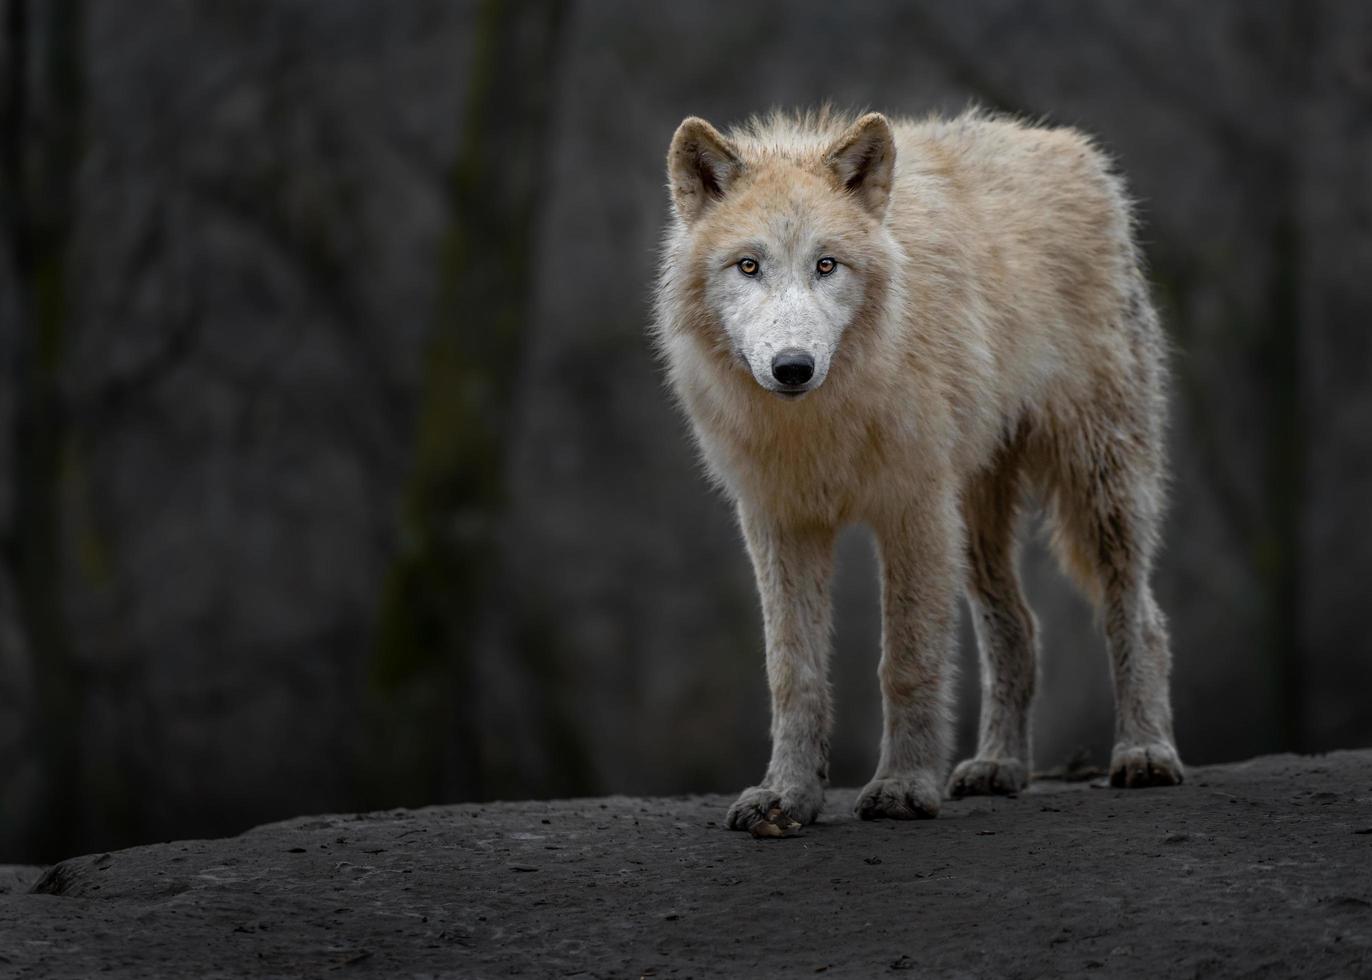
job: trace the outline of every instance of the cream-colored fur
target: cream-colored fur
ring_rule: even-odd
[[[884,622],[880,672],[885,727],[876,774],[856,803],[860,817],[932,817],[939,810],[948,759],[957,599],[965,589],[976,619],[984,693],[978,752],[952,772],[952,794],[1015,792],[1025,784],[1030,765],[1029,714],[1036,678],[1035,628],[1015,568],[1015,522],[1025,490],[1040,492],[1063,563],[1101,609],[1112,661],[1118,715],[1111,778],[1122,786],[1179,783],[1168,694],[1169,654],[1164,618],[1151,597],[1148,580],[1163,503],[1164,344],[1140,269],[1126,193],[1105,157],[1081,134],[972,113],[950,120],[894,121],[873,113],[857,119],[826,111],[757,119],[725,136],[698,118],[682,122],[667,159],[674,210],[663,253],[654,333],[709,470],[735,503],[762,597],[774,751],[765,777],[730,810],[729,825],[746,829],[777,807],[801,823],[813,820],[822,805],[831,714],[827,674],[831,556],[837,529],[851,521],[871,525],[880,549]],[[801,385],[776,367],[779,353],[813,364],[813,375]]]

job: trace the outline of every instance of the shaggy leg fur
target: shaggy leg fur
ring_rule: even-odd
[[[1066,565],[1095,601],[1102,614],[1112,668],[1116,708],[1116,739],[1109,771],[1112,785],[1130,787],[1180,784],[1184,772],[1174,744],[1169,692],[1171,656],[1165,619],[1154,600],[1149,584],[1162,508],[1162,415],[1155,321],[1146,300],[1137,299],[1127,325],[1139,363],[1129,379],[1137,386],[1122,391],[1104,385],[1091,411],[1056,417],[1051,441],[1052,471],[1048,480],[1059,551]]]
[[[762,606],[766,640],[766,664],[772,704],[772,758],[761,784],[745,790],[728,812],[727,824],[731,829],[748,830],[775,808],[802,825],[812,822],[820,812],[827,781],[831,703],[827,672],[831,624],[829,588],[835,532],[830,528],[783,528],[741,506],[740,515],[747,546],[754,565]]]
[[[1165,621],[1152,596],[1143,570],[1134,583],[1123,582],[1107,590],[1106,609],[1107,639],[1112,658],[1117,713],[1116,740],[1110,767],[1111,785],[1129,788],[1179,784],[1183,779],[1183,768],[1174,745],[1168,687],[1170,653]]]
[[[1026,786],[1031,763],[1030,712],[1036,684],[1037,661],[1035,620],[1025,601],[1016,568],[1015,532],[1021,497],[1020,479],[1021,447],[1017,441],[1004,449],[990,468],[973,480],[964,497],[964,511],[968,527],[968,561],[967,592],[978,643],[981,673],[981,712],[977,755],[958,764],[948,782],[949,796],[1014,794]]]
[[[858,796],[854,812],[863,819],[891,818],[906,819],[935,817],[939,810],[951,728],[950,702],[956,618],[956,584],[959,580],[959,527],[955,504],[939,508],[936,498],[927,502],[931,510],[906,513],[876,529],[882,550],[883,650],[879,670],[884,712],[884,728],[879,765],[873,779]]]

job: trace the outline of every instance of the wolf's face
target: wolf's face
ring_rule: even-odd
[[[674,205],[686,232],[689,253],[717,338],[764,389],[794,399],[823,385],[845,332],[868,302],[872,277],[878,272],[883,219],[889,194],[895,151],[891,130],[883,117],[873,114],[862,118],[828,147],[816,152],[774,150],[746,154],[703,121],[689,118],[680,126],[668,155]]]

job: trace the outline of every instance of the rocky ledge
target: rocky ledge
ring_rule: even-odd
[[[861,823],[848,815],[852,791],[830,791],[829,815],[796,837],[768,841],[722,830],[725,797],[625,798],[471,805],[289,820],[226,839],[182,841],[75,858],[48,868],[0,868],[0,974],[7,977],[480,976],[699,977],[821,974],[870,977],[908,970],[919,976],[1372,976],[1372,750],[1313,757],[1282,756],[1192,770],[1181,788],[1124,791],[1080,783],[1040,782],[1017,798],[952,801],[936,821]]]

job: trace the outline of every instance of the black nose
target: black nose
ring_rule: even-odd
[[[787,386],[799,386],[809,381],[814,373],[814,358],[802,351],[792,349],[779,352],[772,361],[772,374],[778,382]]]

